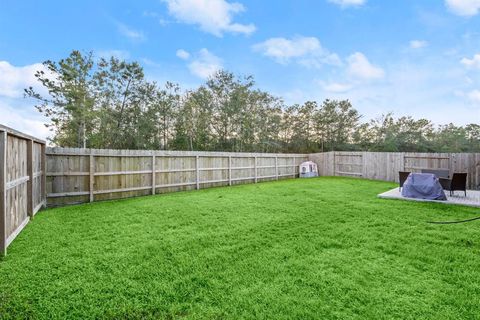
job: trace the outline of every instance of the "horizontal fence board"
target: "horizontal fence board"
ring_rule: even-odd
[[[169,173],[186,172],[193,172],[197,170],[195,169],[169,169],[165,170],[155,170],[156,173]]]
[[[94,195],[101,194],[115,193],[122,192],[129,192],[133,191],[146,190],[152,188],[149,186],[145,187],[134,187],[130,188],[114,189],[106,190],[94,191],[93,193]]]
[[[344,172],[339,171],[335,172],[339,174],[350,175],[361,176],[364,174],[362,173],[348,172]]]
[[[409,166],[405,166],[404,168],[407,172],[408,170],[406,169],[414,170],[418,170],[427,169],[424,167],[419,167]],[[441,168],[437,167],[434,169],[439,170],[445,170],[449,171],[451,169],[449,168]]]
[[[451,176],[456,172],[467,172],[467,188],[480,190],[480,153],[418,153],[386,152],[324,152],[326,153],[309,154],[309,160],[316,162],[321,176],[356,176],[369,179],[398,182],[399,171],[404,171],[419,172],[423,169],[427,169],[448,170]]]
[[[171,192],[283,179],[299,176],[299,163],[310,159],[318,164],[319,175],[354,176],[364,178],[398,182],[398,172],[408,170],[416,173],[422,169],[440,169],[449,170],[450,175],[456,172],[467,172],[469,189],[480,189],[480,153],[436,153],[370,152],[329,152],[313,154],[247,153],[146,150],[124,150],[57,148],[46,148],[44,141],[0,125],[0,238],[0,253],[6,253],[6,248],[40,209],[46,206],[56,206]]]
[[[7,134],[7,135],[22,139],[27,141],[30,140],[31,140],[36,143],[43,145],[45,145],[46,142],[43,140],[24,133],[18,131],[12,128],[0,124],[0,131],[8,133]]]
[[[449,157],[445,157],[427,156],[418,156],[406,155],[405,158],[419,159],[423,159],[440,160],[448,160],[451,158]]]
[[[195,182],[188,182],[186,183],[169,184],[157,185],[156,184],[156,188],[165,188],[174,187],[183,186],[194,185],[197,183]]]
[[[6,188],[7,190],[13,188],[17,186],[25,183],[29,181],[30,180],[30,176],[24,176],[12,181],[7,182],[6,184]]]
[[[307,154],[279,154],[216,152],[134,150],[80,149],[68,148],[47,148],[46,154],[48,166],[47,175],[47,197],[49,206],[55,206],[92,201],[123,198],[142,195],[212,187],[234,183],[264,181],[281,177],[293,177],[298,175],[298,165],[309,158]]]
[[[309,159],[318,163],[319,175],[342,175],[389,181],[398,181],[398,171],[408,170],[417,171],[425,168],[446,169],[452,171],[469,170],[469,187],[479,188],[480,178],[478,171],[478,155],[468,156],[461,154],[450,154],[366,152],[329,152],[317,154],[272,154],[250,153],[213,152],[130,150],[79,149],[63,148],[47,148],[48,161],[61,164],[58,172],[49,168],[47,178],[56,180],[49,183],[48,202],[55,198],[55,205],[61,205],[61,196],[65,195],[66,200],[75,199],[75,203],[86,201],[77,197],[91,195],[92,201],[131,196],[144,195],[150,187],[152,193],[160,193],[203,188],[221,185],[228,185],[245,182],[250,183],[288,177],[298,176],[298,164]],[[89,182],[90,170],[88,165],[90,154],[94,161],[92,186]]]
[[[88,191],[81,191],[77,192],[73,192],[55,193],[48,193],[47,196],[49,198],[61,197],[78,196],[84,195],[88,195],[91,193]]]
[[[43,182],[45,181],[45,160],[44,156],[45,148],[45,142],[29,135],[22,133],[10,128],[0,125],[0,254],[5,255],[8,247],[30,220],[41,208],[45,206],[45,191]]]
[[[124,171],[106,172],[96,172],[95,171],[94,176],[104,176],[123,175],[142,174],[151,174],[152,171],[150,170],[143,170],[139,171]]]
[[[35,207],[33,209],[33,215],[35,215],[45,204],[46,203],[42,202],[40,203]]]
[[[26,217],[11,234],[7,237],[6,242],[7,247],[10,245],[13,240],[17,237],[27,224],[29,222],[29,218],[27,217]]]
[[[89,174],[89,172],[47,172],[47,177],[65,176],[88,176]]]

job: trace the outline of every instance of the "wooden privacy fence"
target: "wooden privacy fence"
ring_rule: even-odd
[[[317,162],[320,176],[348,176],[398,182],[398,171],[418,172],[422,169],[444,169],[452,172],[466,172],[468,176],[468,189],[480,189],[480,153],[399,153],[377,152],[331,152],[312,154],[280,154],[168,151],[110,150],[96,149],[56,148],[46,148],[43,141],[0,125],[0,253],[5,254],[8,246],[28,222],[42,206],[56,206],[178,191],[274,180],[298,176],[300,163],[307,160]]]
[[[145,195],[246,183],[252,183],[298,176],[298,165],[309,158],[307,154],[273,154],[251,153],[201,152],[167,151],[110,150],[94,149],[60,148],[47,148],[47,198],[48,206],[55,206]]]
[[[46,205],[45,193],[45,142],[19,132],[7,127],[0,125],[0,253],[4,255],[9,245],[41,207]]]
[[[451,175],[455,172],[467,172],[467,187],[470,189],[480,189],[480,153],[404,153],[374,152],[327,152],[325,153],[310,154],[309,158],[317,163],[319,167],[319,174],[325,176],[347,176],[398,182],[398,172],[403,171],[418,172],[422,169],[440,169],[449,170]]]

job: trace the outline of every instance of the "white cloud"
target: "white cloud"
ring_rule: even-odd
[[[167,3],[169,14],[173,16],[178,20],[185,23],[199,25],[201,30],[215,35],[220,37],[225,32],[251,34],[257,28],[252,24],[242,24],[233,22],[234,15],[245,11],[244,5],[236,2],[228,2],[224,0],[161,0]]]
[[[163,67],[162,66],[162,64],[148,58],[144,57],[140,59],[144,64],[150,67],[157,68]]]
[[[254,51],[257,51],[281,64],[287,64],[294,60],[302,65],[309,66],[318,67],[323,64],[340,65],[341,61],[337,54],[331,53],[322,47],[320,41],[314,37],[308,37],[298,36],[291,39],[277,37],[279,38],[271,38],[261,43],[259,43],[253,46]]]
[[[44,124],[48,121],[41,116],[37,110],[35,110],[33,106],[25,106],[23,99],[12,103],[7,102],[0,98],[0,113],[2,114],[1,123],[19,131],[41,139],[45,139],[52,134]],[[24,107],[16,107],[13,105],[22,103]]]
[[[467,93],[467,97],[470,101],[478,104],[479,102],[480,104],[480,90],[473,90]]]
[[[154,11],[147,11],[149,10],[145,11],[144,10],[143,15],[144,17],[148,17],[156,19],[161,26],[165,26],[171,23],[171,21],[169,21],[160,16],[160,14]]]
[[[185,50],[181,49],[180,49],[176,51],[176,56],[181,59],[184,60],[188,60],[190,57],[190,53]]]
[[[457,15],[469,17],[467,16],[473,16],[479,13],[480,9],[480,0],[445,0],[445,3],[447,7],[448,7],[450,11]]]
[[[454,123],[460,126],[480,120],[480,79],[473,77],[467,80],[465,70],[459,65],[458,60],[440,54],[435,56],[418,57],[406,56],[401,59],[392,59],[384,64],[384,78],[380,81],[361,81],[348,74],[348,63],[345,69],[345,73],[338,69],[317,73],[315,80],[308,76],[300,79],[296,78],[280,88],[275,93],[284,98],[288,104],[301,103],[307,100],[342,99],[349,99],[357,110],[364,115],[364,120],[375,118],[381,114],[393,111],[396,116],[412,116],[416,118],[427,118],[438,124]]]
[[[222,69],[223,63],[221,59],[210,52],[206,48],[202,48],[194,58],[191,63],[188,64],[188,67],[191,73],[200,78],[205,79],[209,77],[218,71]]]
[[[12,98],[17,98],[23,96],[24,89],[31,86],[35,87],[39,86],[38,82],[35,77],[35,72],[41,70],[46,72],[46,68],[40,63],[18,67],[12,65],[6,61],[0,61],[0,97],[2,96]]]
[[[347,70],[348,74],[357,79],[370,80],[380,79],[384,77],[385,73],[383,69],[377,66],[371,64],[365,55],[359,52],[357,52],[347,57],[348,66]]]
[[[46,91],[36,79],[34,74],[38,71],[44,71],[48,76],[49,72],[41,63],[36,63],[24,66],[15,66],[6,61],[0,61],[0,123],[36,137],[44,139],[50,134],[48,130],[43,124],[47,121],[34,107],[34,100],[23,98],[24,89],[32,86],[35,90],[43,95],[48,93]]]
[[[146,40],[146,36],[140,31],[135,30],[128,26],[122,23],[118,22],[117,23],[117,27],[119,32],[124,36],[133,41],[142,41]]]
[[[327,0],[330,2],[338,5],[342,7],[342,8],[351,7],[356,7],[364,5],[366,2],[366,0]]]
[[[254,46],[254,49],[262,52],[262,54],[266,56],[274,59],[281,63],[286,63],[292,58],[304,56],[321,50],[321,46],[319,40],[314,37],[297,37],[292,39],[280,38],[271,38],[265,41]]]
[[[428,46],[428,42],[423,40],[411,40],[409,44],[411,49],[420,49],[425,47]]]
[[[475,54],[472,59],[464,58],[460,61],[462,64],[468,68],[475,69],[480,69],[480,54]]]
[[[465,101],[472,103],[476,105],[480,104],[480,91],[479,89],[467,90],[458,89],[453,91],[453,93],[456,97],[461,98]],[[480,114],[480,109],[479,112]]]
[[[334,82],[332,83],[327,83],[322,85],[323,89],[328,92],[337,93],[343,93],[348,91],[352,89],[352,85],[351,85],[347,83],[340,83]]]

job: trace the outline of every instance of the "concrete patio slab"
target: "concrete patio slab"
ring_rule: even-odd
[[[403,197],[398,187],[391,190],[385,192],[378,195],[379,198],[390,199],[397,199],[411,201],[432,202],[437,203],[458,205],[462,205],[476,207],[480,207],[480,191],[476,190],[467,190],[467,196],[465,197],[463,192],[458,191],[451,197],[447,191],[446,193],[447,197],[446,201],[409,198]]]

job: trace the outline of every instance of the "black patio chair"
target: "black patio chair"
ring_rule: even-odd
[[[448,181],[450,182],[445,184],[441,183],[444,188],[444,189],[450,191],[450,195],[454,195],[454,191],[464,191],[466,197],[467,173],[453,173],[452,179]]]
[[[399,171],[399,189],[400,191],[404,184],[404,183],[410,174],[412,172]]]

